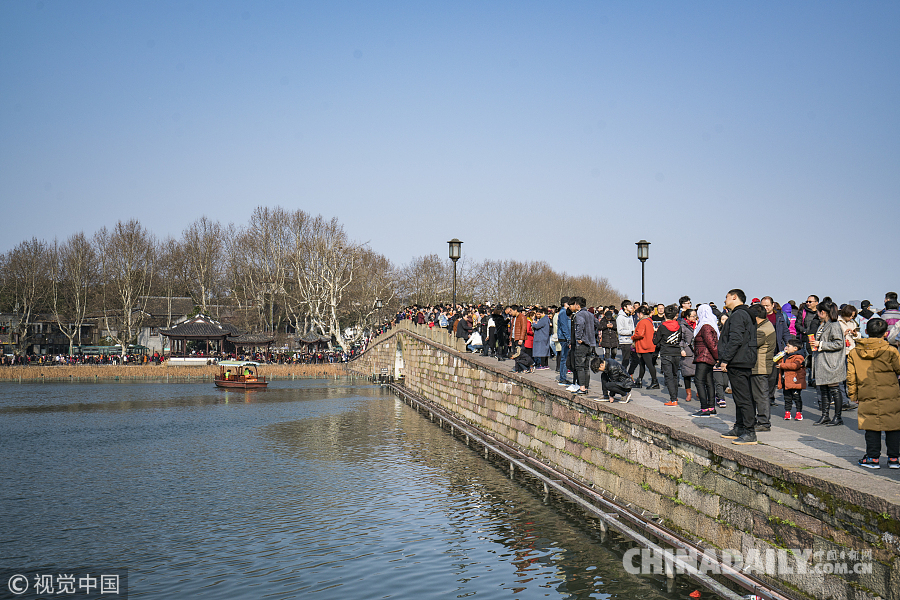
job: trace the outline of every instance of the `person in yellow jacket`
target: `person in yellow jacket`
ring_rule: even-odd
[[[859,465],[868,468],[880,468],[881,436],[884,431],[889,468],[900,469],[900,382],[900,352],[886,341],[887,323],[882,319],[872,318],[866,324],[866,332],[869,337],[856,340],[856,347],[848,354],[847,367],[847,386],[850,399],[859,403],[858,414],[858,428],[865,431],[866,455],[858,461]]]

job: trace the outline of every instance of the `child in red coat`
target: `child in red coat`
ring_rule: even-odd
[[[796,409],[794,419],[799,421],[803,420],[802,409],[801,390],[806,388],[806,379],[805,358],[800,351],[801,342],[791,338],[786,344],[784,351],[785,355],[777,364],[783,375],[779,378],[778,387],[783,388],[785,407],[785,420],[790,420],[792,417],[791,413],[792,403]]]

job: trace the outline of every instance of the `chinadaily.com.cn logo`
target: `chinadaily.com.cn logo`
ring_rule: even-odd
[[[762,552],[754,549],[744,552],[733,550],[724,550],[720,552],[710,549],[703,552],[679,549],[674,551],[639,548],[631,548],[623,555],[623,568],[632,575],[661,575],[672,572],[682,574],[692,571],[708,574],[720,574],[728,568],[748,574],[781,575],[806,574],[872,574],[872,551],[814,551],[810,549],[769,549]]]

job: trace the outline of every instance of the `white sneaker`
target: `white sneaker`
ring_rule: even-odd
[[[630,390],[626,395],[622,398],[621,403],[626,403],[630,402],[632,393]]]
[[[579,390],[580,386],[576,384],[572,384],[565,389],[570,392],[575,392]]]

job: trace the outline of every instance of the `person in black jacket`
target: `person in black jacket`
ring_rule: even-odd
[[[812,359],[813,353],[809,344],[809,335],[814,335],[817,331],[821,323],[817,309],[819,302],[819,297],[813,294],[809,296],[803,308],[799,312],[795,324],[797,336],[803,339],[807,358],[807,369],[808,383],[811,388],[815,386],[814,376],[812,366]]]
[[[621,403],[628,403],[631,399],[631,390],[634,386],[634,382],[626,372],[622,365],[613,359],[599,356],[592,359],[591,364],[591,370],[594,372],[601,372],[602,396],[599,401],[605,401],[614,402],[614,395],[618,394],[622,396]]]
[[[756,408],[751,390],[751,372],[757,361],[756,319],[750,314],[745,293],[739,289],[733,289],[726,294],[725,307],[731,311],[731,315],[722,328],[718,343],[719,367],[728,372],[736,410],[736,418],[734,427],[721,437],[732,440],[734,444],[757,444],[755,429],[756,415]]]
[[[682,340],[681,324],[675,319],[678,315],[678,305],[669,305],[664,308],[664,315],[666,320],[661,323],[654,333],[653,342],[659,351],[661,367],[669,394],[669,401],[665,406],[677,406],[678,378],[683,353],[681,344]]]

